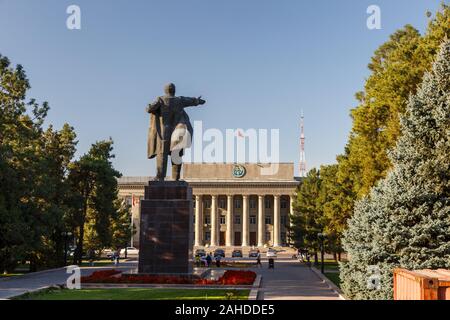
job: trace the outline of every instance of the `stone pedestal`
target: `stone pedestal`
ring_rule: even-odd
[[[150,274],[187,274],[192,272],[193,224],[193,209],[192,190],[187,183],[183,181],[177,182],[173,181],[157,182],[152,181],[145,188],[145,198],[141,201],[140,224],[140,247],[138,272]]]

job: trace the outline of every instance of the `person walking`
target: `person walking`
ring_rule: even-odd
[[[261,254],[259,250],[257,250],[257,267],[262,267],[261,260]]]
[[[272,258],[269,258],[268,263],[268,268],[270,269],[274,269],[274,258],[270,257]]]
[[[117,267],[119,264],[120,255],[120,251],[118,249],[114,251],[114,265]]]
[[[216,267],[219,268],[221,267],[221,255],[217,255],[215,258],[216,263]]]
[[[88,255],[89,262],[90,266],[94,266],[95,254],[94,250],[90,248],[88,251],[87,255]]]
[[[199,255],[196,255],[195,258],[195,263],[197,267],[200,267],[201,265],[201,259]]]
[[[210,267],[212,260],[211,253],[207,255],[206,259],[207,267]]]

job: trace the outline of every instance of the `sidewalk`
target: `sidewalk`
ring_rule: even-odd
[[[6,299],[32,291],[59,284],[65,284],[70,274],[67,274],[65,268],[61,268],[57,269],[49,270],[43,272],[39,272],[10,278],[0,280],[0,299]],[[97,270],[102,269],[110,269],[115,267],[112,263],[111,265],[99,267],[81,267],[81,275],[84,276],[88,275]],[[137,263],[127,262],[125,263],[121,263],[116,269],[124,270],[125,271],[135,267]]]
[[[287,259],[275,260],[275,270],[269,270],[266,262],[263,261],[263,268],[259,269],[251,269],[261,274],[263,278],[262,285],[259,295],[259,299],[270,300],[341,300],[338,293],[333,290],[308,267],[295,260]]]

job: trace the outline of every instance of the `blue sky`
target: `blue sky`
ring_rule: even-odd
[[[162,93],[162,86],[169,81],[177,84],[178,94],[188,96],[203,95],[209,102],[204,108],[188,110],[192,120],[201,120],[205,129],[249,128],[280,129],[280,161],[295,162],[297,171],[299,152],[299,112],[304,109],[305,119],[307,168],[335,162],[336,154],[342,153],[351,127],[349,112],[356,104],[354,93],[362,89],[368,73],[367,65],[375,49],[397,29],[409,23],[423,32],[427,24],[426,11],[436,12],[441,0],[342,0],[338,1],[274,0],[176,0],[168,1],[44,0],[40,1],[0,0],[0,53],[9,57],[14,64],[19,63],[25,67],[31,82],[30,96],[51,104],[48,122],[60,128],[65,121],[75,127],[79,141],[79,154],[86,152],[92,142],[110,137],[115,141],[115,166],[125,175],[149,175],[154,173],[154,163],[146,159],[146,138],[149,117],[144,111],[146,104]],[[66,8],[72,4],[80,5],[82,15],[82,30],[66,29]],[[370,30],[366,27],[367,7],[373,3],[381,7],[382,30]]]

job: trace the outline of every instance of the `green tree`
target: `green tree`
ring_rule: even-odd
[[[450,28],[448,22],[450,18],[450,7],[443,3],[442,8],[430,22],[425,35],[421,36],[418,31],[409,25],[395,32],[388,41],[377,49],[368,67],[371,73],[366,82],[363,91],[356,94],[359,105],[351,111],[353,124],[345,154],[338,158],[339,169],[338,171],[339,183],[345,185],[351,184],[355,195],[355,199],[363,197],[378,180],[384,177],[391,167],[391,163],[388,156],[388,151],[394,147],[400,134],[400,117],[404,114],[408,100],[410,94],[415,92],[422,79],[425,72],[430,69],[440,45],[445,37],[450,37]]]
[[[354,195],[350,184],[340,183],[338,175],[338,165],[321,166],[320,175],[322,181],[319,200],[323,213],[323,218],[324,230],[327,237],[326,244],[328,252],[333,252],[339,261],[341,258],[341,254],[343,251],[341,240],[343,233],[347,226],[347,221],[351,215],[353,207]]]
[[[291,217],[291,232],[295,247],[309,250],[314,252],[315,262],[317,263],[318,259],[317,252],[320,250],[318,238],[318,234],[324,231],[323,218],[323,213],[320,201],[320,196],[321,180],[319,170],[313,169],[308,172],[307,177],[303,179],[301,184],[298,189],[296,197],[293,204],[293,214]]]
[[[51,125],[43,134],[38,147],[37,154],[39,155],[37,164],[37,170],[34,174],[34,180],[36,183],[36,191],[34,200],[36,209],[40,211],[40,217],[33,227],[40,230],[35,241],[36,246],[33,250],[34,260],[38,267],[56,267],[64,264],[64,238],[62,233],[67,231],[66,220],[66,216],[69,209],[67,205],[67,199],[69,192],[69,187],[67,181],[68,168],[74,155],[76,143],[75,140],[76,136],[73,128],[66,124],[60,131],[55,131]]]
[[[348,298],[355,299],[392,299],[392,273],[395,266],[409,269],[438,268],[450,268],[450,262],[450,117],[450,41],[447,40],[443,45],[431,72],[427,73],[417,93],[410,97],[406,113],[401,122],[402,134],[390,156],[393,166],[386,178],[370,191],[370,195],[358,202],[344,237],[344,247],[350,255],[350,261],[342,265],[341,277],[343,281],[343,288]],[[366,282],[370,275],[370,266],[376,266],[380,270],[381,289],[369,289]]]
[[[26,95],[30,85],[22,66],[11,67],[8,58],[0,56],[0,269],[11,271],[15,266],[17,260],[30,260],[32,271],[41,266],[51,266],[60,264],[60,242],[56,234],[56,230],[61,227],[60,217],[64,211],[61,205],[64,200],[64,182],[67,165],[74,153],[75,137],[72,129],[67,125],[60,131],[56,131],[52,128],[44,129],[43,124],[49,108],[47,102],[40,105],[33,100],[26,101]]]
[[[112,244],[112,232],[111,221],[113,217],[117,217],[117,208],[116,204],[118,190],[117,179],[121,174],[112,167],[111,159],[114,157],[112,153],[112,140],[108,141],[101,141],[93,144],[88,153],[84,155],[77,161],[71,164],[69,176],[69,181],[72,197],[71,201],[72,205],[71,218],[72,227],[77,238],[77,248],[74,255],[74,263],[81,263],[84,250],[85,252],[84,244],[86,243],[87,249],[100,250]]]
[[[127,247],[130,243],[131,237],[136,231],[134,226],[131,221],[131,206],[127,205],[124,201],[118,200],[114,203],[117,209],[116,214],[113,218],[111,223],[112,229],[112,248],[122,248]]]

